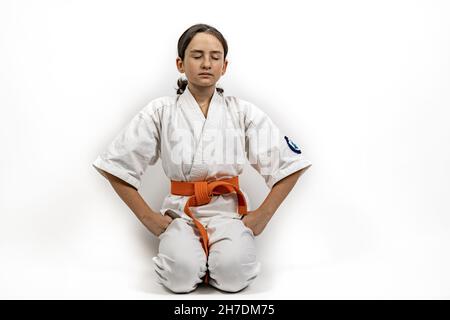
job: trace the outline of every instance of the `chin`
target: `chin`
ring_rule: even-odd
[[[198,82],[194,84],[201,87],[208,87],[213,86],[217,83],[216,82],[212,80],[204,81],[201,80],[199,81]]]

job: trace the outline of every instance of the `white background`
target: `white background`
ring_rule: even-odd
[[[301,148],[314,165],[304,174],[256,242],[263,268],[259,278],[247,289],[237,295],[248,299],[450,299],[449,141],[450,71],[450,5],[445,1],[157,1],[20,1],[4,0],[0,2],[0,162],[0,298],[12,299],[121,298],[153,299],[218,297],[234,299],[238,296],[203,286],[190,295],[173,295],[156,284],[151,258],[156,254],[158,239],[146,230],[91,163],[121,129],[152,98],[175,94],[176,79],[180,76],[175,66],[177,40],[183,31],[195,23],[210,23],[222,32],[229,43],[229,68],[218,84],[229,95],[235,95],[259,105]],[[140,193],[157,210],[170,187],[159,162],[147,170]],[[242,177],[242,185],[255,204],[261,203],[268,191],[261,178],[249,165]]]

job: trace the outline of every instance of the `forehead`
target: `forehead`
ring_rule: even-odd
[[[212,52],[223,53],[223,48],[221,42],[214,36],[210,34],[204,33],[197,33],[193,38],[186,49],[188,53],[199,51],[208,52]]]

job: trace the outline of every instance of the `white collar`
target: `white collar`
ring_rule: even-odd
[[[188,86],[187,85],[184,91],[180,96],[179,99],[181,106],[186,105],[187,105],[193,109],[194,109],[194,112],[198,113],[201,118],[205,119],[204,115],[198,103],[195,98],[190,91]],[[215,85],[213,95],[211,99],[208,111],[208,117],[209,119],[209,115],[212,110],[214,105],[218,102],[221,96],[220,95],[217,90],[217,88]]]

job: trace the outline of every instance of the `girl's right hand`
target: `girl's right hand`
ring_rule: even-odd
[[[165,214],[164,216],[159,213],[155,212],[152,211],[152,212],[144,217],[141,221],[147,228],[147,229],[157,237],[163,233],[167,228],[172,221],[173,219]]]

